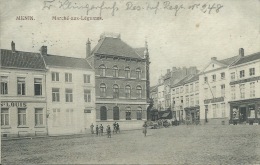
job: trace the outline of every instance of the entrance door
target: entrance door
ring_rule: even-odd
[[[195,117],[194,112],[191,112],[191,122],[194,123],[195,121]]]
[[[246,107],[240,107],[239,111],[240,109],[240,122],[245,122],[246,120],[247,115],[246,114]]]

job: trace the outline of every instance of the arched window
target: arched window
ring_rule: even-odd
[[[113,98],[119,98],[119,88],[117,84],[114,84],[113,87]]]
[[[100,83],[100,97],[106,97],[106,86],[103,82],[101,85]]]
[[[113,69],[113,75],[114,77],[118,77],[119,75],[119,71],[117,66],[114,66]]]
[[[130,78],[131,74],[130,76],[130,69],[131,68],[127,67],[125,69],[125,76],[126,78]]]
[[[100,120],[107,120],[107,110],[105,106],[101,106],[103,107],[100,107]]]
[[[128,107],[126,109],[126,120],[131,120],[131,109],[132,108]]]
[[[137,94],[137,98],[142,98],[142,90],[141,86],[137,86],[136,89]]]
[[[113,106],[113,120],[119,120],[119,107],[115,106],[114,108]]]
[[[131,96],[131,88],[128,84],[125,88],[125,96],[126,98],[130,98]]]
[[[142,109],[143,108],[139,107],[137,109],[137,120],[142,120]]]
[[[140,68],[137,68],[136,71],[136,75],[137,77],[135,78],[140,79],[141,79],[141,72]]]
[[[100,72],[100,76],[104,77],[105,75],[106,77],[106,69],[105,65],[100,65],[99,68]]]

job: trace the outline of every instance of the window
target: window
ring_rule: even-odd
[[[85,89],[84,90],[84,98],[85,102],[91,102],[91,90]]]
[[[103,105],[100,109],[100,120],[107,120],[107,108],[104,106]]]
[[[190,92],[193,92],[194,90],[194,85],[192,84],[190,84]]]
[[[59,73],[57,72],[52,72],[52,81],[59,81]]]
[[[19,77],[17,79],[17,94],[20,95],[25,95],[25,78]]]
[[[127,67],[125,69],[125,76],[126,78],[130,78],[130,69],[131,68]]]
[[[206,77],[204,77],[204,83],[207,83],[208,82],[208,78]]]
[[[186,106],[189,107],[189,96],[186,96]]]
[[[106,75],[106,69],[105,65],[101,65],[99,66],[100,76],[105,77]]]
[[[119,88],[117,84],[113,85],[113,98],[119,98]]]
[[[255,75],[255,68],[250,68],[249,71],[249,75],[251,76]]]
[[[138,106],[136,114],[137,112],[136,116],[137,114],[137,120],[142,120],[142,109],[143,108],[139,107]]]
[[[40,78],[35,78],[34,81],[34,95],[37,96],[41,96],[42,94],[42,79]]]
[[[126,98],[130,98],[131,96],[131,88],[128,84],[125,88],[125,94]]]
[[[241,98],[245,98],[245,84],[240,84],[240,96]]]
[[[235,80],[235,72],[233,72],[229,75],[231,76],[231,80]]]
[[[199,91],[199,83],[197,81],[195,84],[195,91]]]
[[[65,82],[72,82],[72,74],[70,73],[65,73]]]
[[[35,126],[42,126],[43,124],[43,109],[41,108],[35,108]]]
[[[189,93],[189,86],[187,84],[185,87],[185,92],[188,93]]]
[[[7,108],[1,108],[1,126],[8,126],[9,124],[9,109]]]
[[[113,120],[119,120],[119,107],[115,106],[117,107],[113,107]]]
[[[223,71],[221,74],[221,79],[225,79],[225,73]]]
[[[213,85],[212,90],[213,97],[216,97],[216,86],[214,86]]]
[[[90,75],[86,74],[83,75],[84,79],[84,83],[90,83]]]
[[[216,75],[214,75],[216,74],[212,75],[212,81],[216,81]]]
[[[245,72],[246,71],[242,70],[240,72],[240,78],[246,77],[245,76]]]
[[[172,90],[173,94],[173,96],[176,92],[176,90],[175,89]]]
[[[183,87],[180,88],[180,93],[183,93]]]
[[[234,100],[236,99],[236,94],[235,85],[234,85],[232,86],[231,87],[231,99]]]
[[[142,90],[141,86],[137,86],[136,89],[137,94],[137,98],[142,98]]]
[[[204,95],[205,99],[208,99],[209,95],[208,90],[208,88],[204,88]]]
[[[136,70],[137,79],[141,79],[141,71],[138,67]]]
[[[73,94],[72,89],[65,89],[65,92],[66,102],[73,102]]]
[[[255,82],[251,82],[250,85],[250,97],[255,97]]]
[[[60,109],[53,109],[53,126],[59,126],[61,123]]]
[[[225,103],[221,103],[221,108],[222,114],[222,118],[224,118],[226,114],[225,113]]]
[[[74,119],[73,114],[73,109],[66,109],[66,116],[65,114],[66,118],[66,126],[74,125],[73,124],[73,117]]]
[[[221,86],[221,97],[225,97],[225,84],[224,84],[222,85]]]
[[[176,94],[179,94],[179,88],[176,88]]]
[[[59,102],[60,101],[60,97],[59,88],[52,88],[52,101],[55,102]]]
[[[191,95],[190,100],[190,106],[194,106],[194,97],[195,96]]]
[[[100,86],[100,97],[106,97],[106,86],[103,82]]]
[[[198,93],[195,97],[195,105],[199,105],[199,96]]]
[[[26,109],[22,108],[18,108],[18,126],[25,126],[26,124]]]
[[[131,120],[131,109],[132,108],[128,107],[126,109],[126,120]]]
[[[118,77],[119,75],[119,71],[117,66],[114,66],[113,69],[113,73],[114,71],[113,75],[114,77]]]
[[[1,94],[3,95],[8,94],[8,77],[6,76],[1,76]]]
[[[183,103],[183,96],[181,96],[181,103]]]
[[[248,108],[248,118],[255,118],[255,105],[249,105]]]
[[[213,114],[213,118],[216,118],[217,117],[216,108],[216,104],[213,104],[212,107]]]

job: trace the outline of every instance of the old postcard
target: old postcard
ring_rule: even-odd
[[[191,164],[260,164],[260,12],[260,0],[81,0],[0,0],[1,16],[0,23],[0,38],[1,126],[1,164]]]

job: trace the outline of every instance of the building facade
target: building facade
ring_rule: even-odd
[[[229,82],[230,88],[230,96],[229,100],[230,108],[230,123],[237,124],[241,123],[256,124],[260,124],[260,52],[254,54],[246,56],[244,56],[244,52],[241,57],[237,62],[230,66],[229,70],[230,84]]]
[[[95,122],[95,86],[94,71],[86,59],[53,55],[47,54],[47,46],[42,46],[41,53],[44,59],[46,66],[48,70],[46,74],[46,92],[47,96],[48,130],[49,135],[81,134],[88,132],[90,132],[90,125]]]
[[[147,119],[148,95],[147,90],[149,90],[148,84],[149,78],[147,74],[149,73],[149,55],[147,46],[143,48],[134,49],[121,40],[120,35],[112,34],[102,34],[98,43],[90,53],[90,42],[87,43],[87,58],[95,68],[96,90],[96,118],[97,124],[111,125],[115,122],[119,123],[121,129],[129,129],[140,128],[143,123],[143,121]]]
[[[15,48],[15,44],[13,41],[11,44],[11,50],[5,50],[1,49],[1,69],[0,73],[1,79],[1,133],[2,137],[11,137],[34,136],[40,136],[47,135],[46,108],[46,77],[46,70],[43,59],[40,53],[36,53],[17,51]]]

